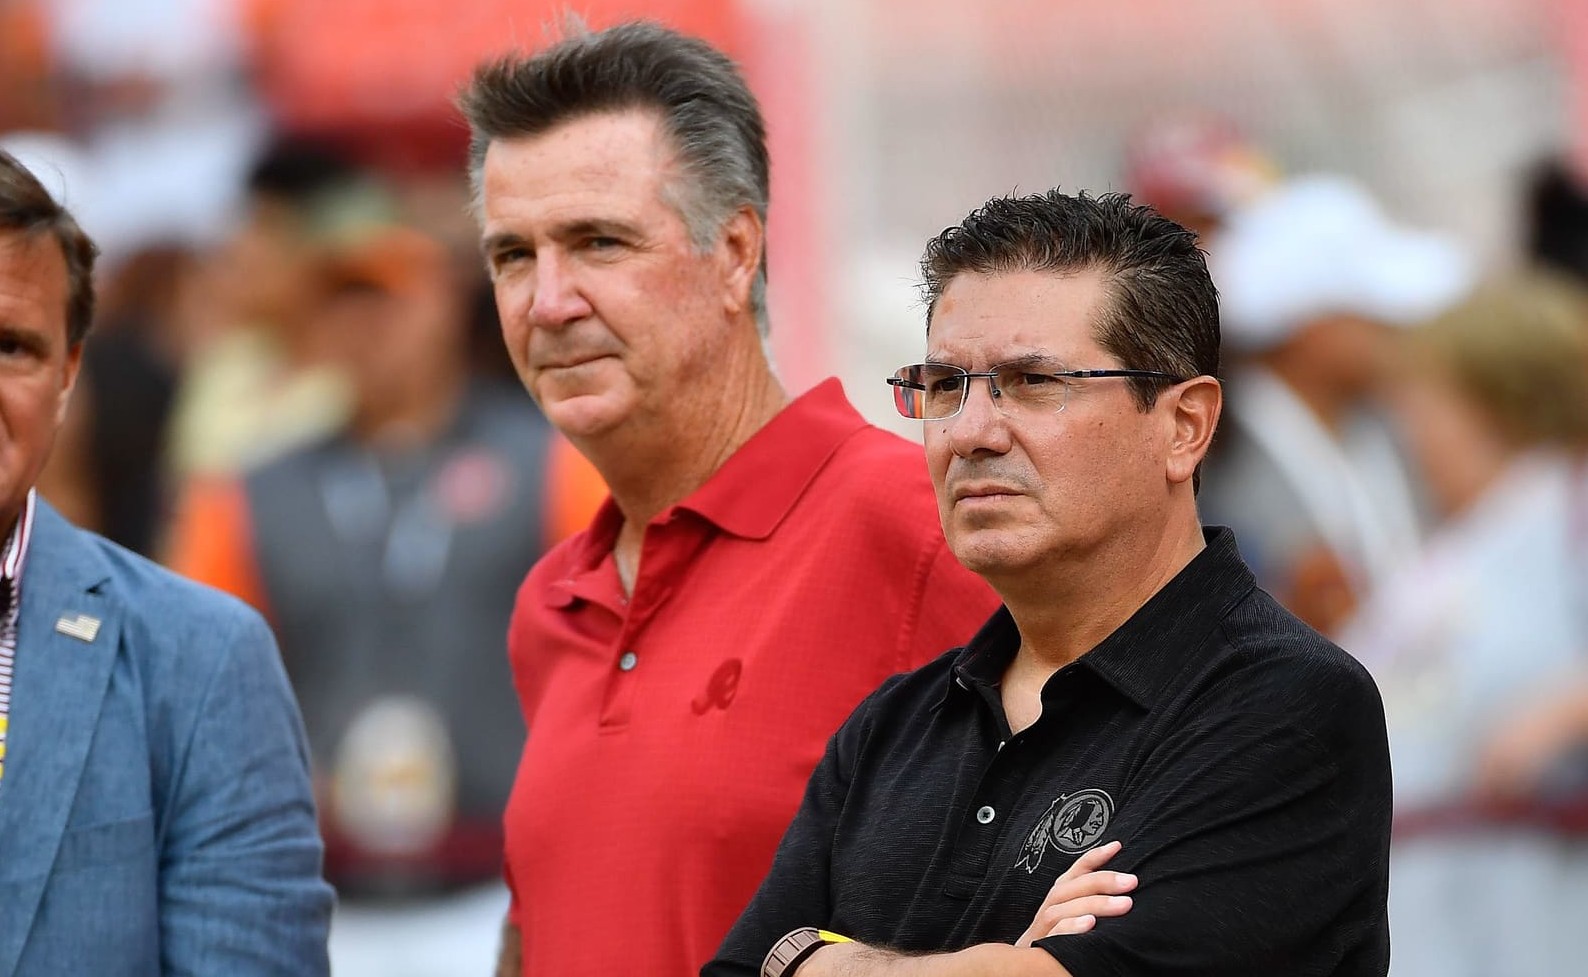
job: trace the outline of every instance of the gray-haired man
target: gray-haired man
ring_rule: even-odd
[[[482,66],[462,102],[472,127],[484,245],[510,354],[525,385],[549,418],[602,473],[613,495],[590,529],[553,550],[531,572],[520,594],[509,638],[515,678],[530,733],[506,815],[508,873],[513,895],[501,973],[688,975],[708,959],[759,881],[829,735],[859,700],[886,677],[965,639],[997,603],[988,589],[956,563],[943,542],[920,448],[865,424],[832,380],[791,402],[766,357],[763,236],[769,186],[764,124],[742,77],[718,50],[654,25],[630,24],[599,33],[576,33],[536,56]]]

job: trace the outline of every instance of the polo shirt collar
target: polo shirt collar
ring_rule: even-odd
[[[868,424],[846,399],[840,381],[833,377],[793,401],[734,453],[701,487],[675,507],[693,512],[729,534],[752,540],[766,539],[790,511],[841,444]]]
[[[36,507],[36,489],[29,489],[17,519],[0,552],[0,620],[4,620],[7,627],[14,626],[15,616],[20,604],[22,576],[30,547]]]
[[[617,536],[623,524],[623,515],[609,494],[596,512],[589,526],[577,542],[579,548],[574,562],[574,566],[587,570],[595,568],[611,553],[615,545]]]
[[[793,401],[744,444],[693,494],[655,518],[661,522],[680,509],[697,514],[727,533],[747,539],[766,539],[786,516],[844,440],[869,425],[847,400],[840,381],[832,377]],[[624,516],[609,496],[598,510],[584,536],[574,565],[594,569],[612,552]]]
[[[1018,629],[1006,606],[1000,605],[996,612],[976,633],[964,647],[951,670],[953,676],[950,689],[970,690],[974,687],[995,688],[1000,684],[1003,674],[1019,648],[1020,640]]]
[[[1076,662],[1143,709],[1151,709],[1166,692],[1208,634],[1224,617],[1230,607],[1255,587],[1255,579],[1239,555],[1233,532],[1226,528],[1211,527],[1204,530],[1205,548],[1128,620]],[[945,702],[960,692],[996,690],[1021,643],[1018,629],[1006,608],[1000,608],[961,651],[945,694]]]

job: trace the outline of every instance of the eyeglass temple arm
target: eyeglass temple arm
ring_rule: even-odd
[[[1155,371],[1120,369],[1099,369],[1097,370],[1086,370],[1066,371],[1055,374],[1055,376],[1079,378],[1128,377],[1156,378],[1181,382],[1181,379],[1171,374]]]

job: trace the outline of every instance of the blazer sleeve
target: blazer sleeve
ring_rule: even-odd
[[[159,889],[162,973],[167,977],[225,974],[231,977],[322,977],[328,974],[327,943],[333,896],[321,876],[322,846],[317,829],[305,735],[273,638],[261,617],[241,608],[215,631],[212,673],[197,686],[203,690],[171,781],[160,847]]]

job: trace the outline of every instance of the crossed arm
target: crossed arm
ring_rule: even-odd
[[[981,973],[1018,976],[1027,973],[1041,977],[1069,977],[1069,972],[1043,951],[1031,948],[1034,941],[1048,937],[1088,932],[1100,917],[1118,916],[1128,912],[1133,900],[1125,894],[1135,889],[1137,876],[1100,869],[1120,848],[1119,842],[1111,842],[1081,855],[1055,883],[1034,915],[1032,923],[1014,945],[986,944],[956,953],[927,956],[908,956],[855,943],[825,947],[800,966],[797,977],[972,977]],[[509,919],[504,921],[495,977],[519,977],[522,971],[521,934]]]
[[[1310,670],[1310,687],[1328,707],[1305,703],[1290,711],[1256,711],[1231,700],[1252,684],[1237,675],[1206,696],[1207,701],[1147,755],[1124,790],[1133,800],[1110,825],[1129,848],[1115,863],[1150,880],[1124,918],[1092,928],[1100,913],[1059,910],[1046,931],[1038,918],[1010,945],[976,945],[944,954],[912,956],[845,944],[819,949],[798,970],[799,977],[970,977],[985,972],[1088,976],[1096,972],[1258,976],[1279,972],[1319,975],[1338,971],[1366,973],[1388,959],[1387,929],[1383,919],[1389,825],[1387,750],[1375,692],[1350,667]],[[801,925],[842,927],[829,901],[834,888],[832,842],[848,802],[858,747],[839,740],[821,766],[769,875],[703,977],[753,977],[762,955],[787,931]],[[863,939],[909,928],[907,920],[890,925],[887,909],[861,902],[843,918],[874,918]],[[950,946],[918,932],[909,938],[917,948]],[[1070,903],[1074,896],[1054,892],[1042,911]],[[1305,897],[1296,897],[1298,878],[1308,880]],[[1011,930],[981,930],[996,940]],[[1346,687],[1335,696],[1330,681]]]
[[[913,956],[851,942],[824,946],[799,966],[795,977],[1005,977],[1073,977],[1052,955],[1033,945],[1037,939],[1083,933],[1093,929],[1098,918],[1125,915],[1133,903],[1128,893],[1136,887],[1135,875],[1102,870],[1102,866],[1121,849],[1118,842],[1111,842],[1083,854],[1055,882],[1036,911],[1030,925],[1014,944],[983,943],[955,952]]]

